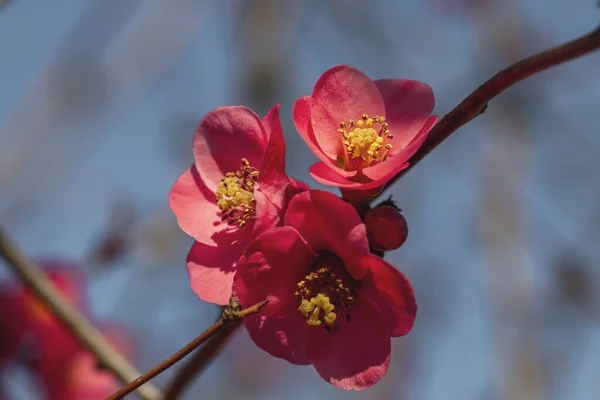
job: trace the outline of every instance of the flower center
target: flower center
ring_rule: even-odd
[[[363,168],[369,167],[379,163],[386,159],[388,151],[392,149],[392,144],[386,142],[394,137],[389,130],[384,117],[378,116],[371,118],[364,113],[359,121],[349,120],[348,127],[345,122],[341,122],[338,131],[343,137],[343,143],[346,149],[342,157],[337,160],[341,167],[348,171],[362,171]]]
[[[309,326],[319,326],[325,323],[324,327],[328,331],[335,331],[339,329],[338,317],[343,318],[350,322],[350,312],[354,300],[351,294],[350,286],[353,280],[347,273],[341,260],[330,252],[322,252],[317,259],[310,273],[297,284],[298,289],[294,294],[299,304],[298,309],[305,319]]]
[[[253,219],[256,213],[256,204],[253,193],[258,177],[258,171],[252,167],[246,158],[242,158],[241,161],[242,166],[237,172],[228,172],[222,179],[215,193],[217,204],[222,214],[221,221],[226,221],[230,225],[237,225],[241,228],[245,226],[247,221]]]

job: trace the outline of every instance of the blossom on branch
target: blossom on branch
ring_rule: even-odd
[[[438,118],[431,115],[434,105],[433,92],[427,84],[413,80],[391,79],[372,80],[359,70],[346,65],[340,65],[327,70],[318,80],[311,95],[298,99],[294,105],[293,116],[297,130],[315,155],[321,160],[310,168],[310,175],[320,183],[347,190],[362,191],[378,194],[383,185],[408,166],[407,160],[417,151]]]
[[[170,193],[169,202],[181,229],[196,240],[187,257],[187,264],[192,289],[202,300],[226,306],[231,295],[231,287],[238,259],[253,238],[278,224],[290,197],[306,187],[303,183],[290,179],[285,173],[285,144],[279,118],[279,105],[275,105],[262,120],[250,109],[240,106],[220,107],[208,113],[200,122],[195,133],[193,143],[194,164],[177,179]]]
[[[417,307],[410,283],[399,271],[381,258],[370,253],[365,227],[356,211],[351,205],[332,194],[323,191],[311,190],[296,195],[288,205],[283,224],[260,235],[251,243],[240,262],[234,281],[234,289],[242,306],[246,307],[268,298],[269,302],[258,314],[245,317],[244,323],[254,341],[258,346],[272,355],[300,365],[312,364],[320,375],[331,384],[344,389],[363,389],[376,383],[386,374],[390,361],[391,337],[403,336],[411,330],[415,319]]]

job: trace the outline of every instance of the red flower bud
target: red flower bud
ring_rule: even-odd
[[[396,249],[402,246],[406,239],[408,234],[407,222],[403,216],[392,206],[380,206],[368,211],[365,216],[364,222],[366,226],[369,243],[372,248],[379,251],[388,251]]]

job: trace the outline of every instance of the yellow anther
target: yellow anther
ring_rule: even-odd
[[[353,304],[348,284],[354,281],[344,272],[342,260],[326,252],[318,257],[317,263],[326,266],[313,269],[297,284],[298,288],[294,293],[298,304],[298,309],[309,326],[323,326],[328,331],[337,331],[340,327],[338,323],[340,319],[348,321],[348,316]],[[341,276],[343,279],[337,278]]]
[[[386,118],[379,116],[371,118],[364,113],[359,121],[349,120],[349,131],[346,130],[346,123],[340,122],[340,129],[336,130],[342,135],[342,142],[346,149],[346,153],[342,159],[344,161],[342,165],[346,170],[361,170],[385,160],[388,152],[392,147],[391,143],[386,143],[386,139],[392,139],[393,137],[388,128],[388,124],[384,122]]]
[[[311,326],[320,326],[323,320],[330,325],[334,323],[337,316],[333,311],[335,307],[330,302],[330,298],[320,293],[317,296],[313,297],[309,300],[303,299],[298,309],[305,317],[308,317],[307,324]],[[322,312],[323,317],[320,316]]]
[[[255,216],[255,201],[253,193],[254,187],[258,177],[258,172],[255,168],[251,167],[249,161],[245,158],[241,158],[242,167],[236,172],[228,172],[221,180],[215,194],[217,205],[222,212],[222,219],[230,224],[237,224],[240,228],[245,226],[247,221]]]

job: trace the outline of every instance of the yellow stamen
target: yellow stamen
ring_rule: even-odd
[[[297,284],[298,290],[294,293],[299,303],[298,309],[303,316],[309,326],[320,326],[325,322],[324,328],[329,331],[339,329],[338,315],[349,320],[349,312],[352,307],[353,302],[353,298],[350,294],[350,288],[343,283],[349,279],[343,280],[337,276],[333,269],[343,271],[343,265],[340,266],[340,260],[336,257],[326,253],[319,257],[317,262],[321,264],[326,263],[325,267],[318,268],[312,271],[302,280]]]
[[[392,145],[386,141],[393,138],[388,128],[388,124],[384,122],[386,118],[379,116],[371,118],[364,113],[359,121],[349,120],[350,131],[346,131],[346,122],[340,122],[340,127],[337,131],[342,135],[342,142],[346,149],[344,156],[343,168],[350,171],[356,170],[361,171],[365,168],[380,163],[386,159],[388,151],[392,149]]]
[[[231,225],[237,224],[240,228],[244,227],[248,220],[253,219],[256,213],[253,191],[258,178],[258,171],[252,167],[246,158],[241,158],[242,167],[236,172],[228,172],[222,179],[215,193],[217,204],[222,213],[222,220]]]

